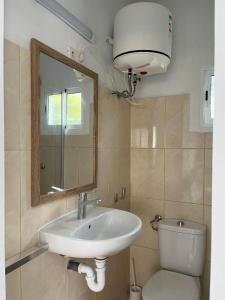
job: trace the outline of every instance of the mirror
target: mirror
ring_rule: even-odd
[[[32,59],[31,63],[32,79],[32,184],[32,206],[69,195],[92,189],[96,187],[97,163],[97,108],[98,86],[98,75],[80,64],[34,39],[32,39],[31,44]]]

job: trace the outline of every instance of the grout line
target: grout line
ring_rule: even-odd
[[[133,243],[130,247],[130,248],[134,247],[139,248],[149,249],[148,250],[150,249],[152,251],[159,252],[159,249],[151,248],[146,246],[142,246],[134,244]]]
[[[189,204],[202,206],[203,205],[203,201],[202,203],[196,202],[181,201],[169,199],[160,199],[152,197],[146,197],[132,196],[131,194],[131,199],[139,200],[154,201],[164,201],[165,203],[169,202],[176,203]],[[210,205],[204,205],[207,206],[212,206]]]
[[[157,147],[153,148],[149,147],[143,148],[145,147],[131,147],[131,150],[198,150],[213,149],[211,148],[206,148],[202,147],[198,148],[191,147],[193,148],[176,147],[171,148],[167,147],[163,148],[164,147]]]

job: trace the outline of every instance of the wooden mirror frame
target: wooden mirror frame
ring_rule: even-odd
[[[98,74],[75,61],[69,58],[57,51],[47,46],[41,42],[35,39],[31,39],[31,205],[36,206],[51,201],[68,196],[93,189],[97,187],[97,159],[98,115]],[[94,115],[93,128],[94,132],[93,137],[93,149],[95,150],[94,161],[94,170],[93,183],[81,187],[73,188],[47,195],[41,195],[40,192],[40,66],[40,53],[43,53],[76,70],[83,73],[93,79],[94,85]]]

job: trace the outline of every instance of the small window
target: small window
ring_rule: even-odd
[[[213,74],[210,79],[211,79],[211,83],[210,94],[211,104],[210,102],[211,106],[211,118],[214,119],[214,111],[215,95],[215,77]]]
[[[210,127],[213,125],[214,111],[215,91],[215,77],[212,70],[203,70],[202,73],[202,102],[203,122],[203,126]]]
[[[62,123],[62,110],[61,106],[62,96],[61,94],[54,94],[48,96],[48,125],[56,126],[57,125],[61,125]]]
[[[78,126],[82,124],[82,100],[81,93],[69,93],[71,94],[67,94],[67,105],[66,122],[67,126]]]
[[[64,92],[61,94],[53,94],[48,96],[48,125],[53,126],[61,126],[62,124],[62,115],[66,116],[65,124],[69,127],[74,127],[81,126],[82,124],[82,97],[81,93],[70,93],[68,94]],[[63,101],[63,105],[62,106],[62,101]],[[64,98],[65,100],[64,102],[63,100]]]

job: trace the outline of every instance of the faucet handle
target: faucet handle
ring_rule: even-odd
[[[96,204],[99,204],[103,202],[103,200],[101,199],[96,199]]]

